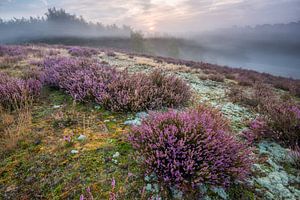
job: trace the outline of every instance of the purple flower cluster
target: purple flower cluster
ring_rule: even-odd
[[[274,101],[267,104],[263,105],[264,112],[262,117],[256,119],[252,121],[249,125],[249,129],[243,132],[243,136],[248,139],[250,143],[258,141],[265,138],[275,140],[288,146],[292,144],[295,145],[300,145],[300,107],[294,104],[288,103],[279,103]]]
[[[4,45],[0,45],[0,56],[17,56],[26,55],[26,48],[22,46],[12,46]]]
[[[118,78],[108,85],[107,91],[107,95],[102,98],[100,102],[107,108],[114,111],[138,111],[148,109],[155,109],[165,107],[177,107],[187,103],[191,96],[190,88],[185,82],[180,79],[173,76],[168,76],[164,74],[159,71],[155,71],[148,74],[141,73],[131,74],[124,72],[121,73]]]
[[[17,78],[14,78],[2,73],[0,73],[0,105],[1,105],[6,108],[18,108],[25,105],[29,103],[36,97],[40,94],[42,86],[41,82],[40,81],[35,79],[31,79],[25,80]]]
[[[107,66],[98,64],[91,61],[77,58],[59,57],[61,58],[51,58],[45,59],[44,64],[44,79],[46,84],[55,87],[61,88],[65,90],[76,100],[81,101],[85,101],[89,100],[94,99],[94,97],[100,98],[101,94],[106,92],[107,84],[114,80],[117,75],[116,70]]]
[[[77,47],[73,47],[68,50],[68,51],[70,55],[80,57],[90,57],[97,54],[98,52],[97,50],[92,48]]]
[[[177,107],[187,102],[191,95],[190,90],[187,84],[181,80],[173,76],[167,76],[157,71],[149,74],[130,74],[124,71],[120,72],[109,66],[98,63],[93,61],[76,58],[69,58],[64,57],[60,58],[49,58],[44,61],[45,81],[46,84],[66,90],[73,98],[79,101],[85,101],[94,100],[108,109],[115,111],[137,111],[147,109],[151,109],[165,107]]]
[[[242,136],[251,144],[255,143],[253,142],[258,142],[262,139],[264,138],[268,138],[272,133],[271,133],[265,120],[263,119],[265,118],[258,118],[260,117],[256,118],[249,123],[249,129],[242,132]]]
[[[230,129],[228,123],[219,112],[208,107],[203,106],[199,106],[199,108],[182,112],[178,112],[171,110],[164,113],[151,113],[149,117],[143,120],[142,125],[134,127],[130,135],[129,139],[134,147],[140,154],[143,159],[143,161],[148,174],[154,173],[158,178],[162,184],[168,187],[174,186],[181,190],[186,191],[192,190],[201,184],[208,184],[214,186],[222,186],[227,187],[235,180],[242,180],[246,178],[249,173],[253,159],[251,150],[244,143],[240,142],[230,133]]]
[[[274,104],[270,104],[265,106],[265,110],[266,120],[270,129],[272,130],[274,138],[281,142],[285,142],[290,145],[291,144],[300,144],[300,107],[297,105],[289,103],[278,103]]]

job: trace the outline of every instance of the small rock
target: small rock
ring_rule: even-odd
[[[146,186],[146,190],[150,192],[152,191],[152,186],[149,182]]]
[[[78,141],[82,141],[86,140],[87,137],[86,136],[81,134],[77,139]]]
[[[118,161],[114,159],[112,159],[112,161],[114,164],[118,164]]]
[[[61,105],[55,105],[52,107],[56,109],[61,107]]]
[[[117,152],[113,155],[113,158],[116,158],[120,156],[120,154],[121,153]]]
[[[71,150],[71,154],[78,154],[80,152],[77,150]]]
[[[136,114],[136,117],[139,118],[144,118],[148,116],[149,114],[145,112],[140,112]]]
[[[223,188],[219,187],[213,187],[212,190],[214,192],[222,199],[227,200],[228,199],[228,195]]]

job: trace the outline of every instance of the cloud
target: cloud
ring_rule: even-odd
[[[41,0],[44,5],[47,6],[49,5],[47,0]]]
[[[13,13],[19,16],[21,12],[25,16],[31,15],[35,16],[45,12],[47,7],[52,7],[63,8],[69,12],[82,16],[90,21],[97,22],[99,21],[105,24],[110,24],[115,23],[119,25],[126,24],[136,28],[137,29],[167,32],[175,32],[198,31],[236,25],[240,26],[247,25],[251,25],[267,23],[283,23],[293,21],[300,20],[300,0],[205,0],[114,0],[66,0],[62,1],[58,0],[31,0],[30,2],[35,4],[39,1],[38,7],[32,8],[25,4],[20,0],[14,0],[8,4],[9,0],[5,0],[6,3],[0,6],[0,19],[3,15],[12,17]],[[21,7],[16,5],[22,4]],[[8,5],[15,5],[10,7]]]

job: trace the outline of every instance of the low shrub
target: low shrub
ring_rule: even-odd
[[[237,78],[238,82],[239,85],[242,86],[252,86],[253,84],[253,83],[250,79],[246,78]]]
[[[225,91],[227,97],[234,103],[241,103],[245,95],[244,92],[241,87],[234,85],[232,85],[229,89]]]
[[[73,47],[68,50],[68,51],[70,55],[80,57],[90,57],[97,54],[98,52],[97,50],[92,48],[77,47]]]
[[[264,118],[260,117],[257,117],[249,123],[249,129],[246,130],[242,132],[242,136],[251,144],[254,144],[255,142],[259,142],[263,139],[265,138],[269,138],[272,136],[272,132],[270,131],[267,123]]]
[[[111,110],[116,111],[138,111],[148,109],[156,109],[164,107],[177,107],[183,105],[187,103],[191,96],[190,88],[185,82],[180,79],[170,75],[168,76],[164,74],[159,71],[155,71],[149,74],[138,73],[134,74],[129,74],[124,72],[116,79],[107,86],[107,95],[101,99],[97,98],[98,102],[102,103],[105,107]]]
[[[163,113],[151,113],[149,117],[143,120],[141,126],[133,127],[129,140],[142,158],[146,173],[151,174],[155,174],[160,182],[167,187],[175,187],[183,191],[196,191],[195,188],[202,184],[207,184],[213,186],[221,186],[226,187],[232,184],[236,180],[244,180],[250,172],[251,164],[253,160],[251,151],[248,146],[236,139],[230,131],[230,127],[228,121],[223,118],[219,111],[200,105],[197,109],[193,109],[181,112],[177,112],[173,110]]]
[[[21,56],[25,54],[26,54],[26,48],[21,46],[12,46],[4,45],[0,45],[0,56]]]
[[[74,58],[69,58],[63,57],[61,58],[49,58],[44,61],[45,83],[53,87],[62,88],[68,93],[76,100],[80,101],[84,101],[93,100],[95,96],[98,99],[100,95],[104,95],[106,92],[107,84],[115,79],[117,74],[116,70],[105,65],[101,65],[90,61]]]
[[[107,51],[106,54],[107,56],[114,57],[116,56],[115,52],[111,51]]]
[[[235,80],[236,78],[234,74],[225,74],[225,77],[226,79]]]
[[[287,91],[290,91],[290,89],[292,85],[292,83],[290,81],[286,80],[279,80],[281,81],[276,81],[274,84],[274,86],[275,88]]]
[[[219,74],[212,74],[208,76],[208,80],[209,79],[213,81],[220,82],[224,82],[224,76],[223,76]]]
[[[232,86],[229,91],[225,92],[231,101],[235,103],[239,103],[244,105],[249,106],[259,111],[263,109],[265,104],[268,104],[275,101],[275,95],[272,88],[267,85],[263,84],[260,82],[254,84],[253,88],[246,90],[244,88],[237,86]]]
[[[117,71],[113,68],[96,62],[74,58],[49,58],[44,61],[45,77],[45,83],[51,86],[61,88],[65,90],[75,99],[79,101],[87,101],[94,100],[108,109],[114,111],[138,111],[148,109],[156,109],[164,107],[177,107],[184,104],[189,100],[191,93],[188,85],[183,81],[173,76],[168,76],[160,72],[156,71],[147,75],[142,73],[134,74],[130,74],[125,71]]]
[[[300,107],[297,105],[290,103],[271,103],[266,105],[265,104],[264,110],[266,117],[267,122],[269,127],[273,132],[274,137],[280,142],[284,142],[287,144],[300,144]]]
[[[12,108],[16,109],[27,105],[31,103],[33,99],[39,95],[41,90],[42,85],[40,81],[35,79],[31,79],[25,80],[17,78],[14,78],[2,73],[0,73],[0,103],[3,107],[11,109]]]
[[[264,139],[271,139],[283,144],[287,146],[300,144],[300,107],[294,104],[286,102],[284,103],[279,103],[275,101],[269,104],[264,105],[264,109],[262,117],[251,122],[249,126],[249,130],[245,131],[243,134],[250,142],[257,141]]]

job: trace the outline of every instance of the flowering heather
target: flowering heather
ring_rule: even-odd
[[[149,74],[138,73],[134,74],[129,74],[124,72],[114,81],[108,85],[107,95],[103,98],[102,102],[105,107],[111,110],[118,111],[138,111],[148,109],[156,109],[164,107],[177,107],[186,103],[190,99],[191,95],[190,89],[186,83],[180,79],[179,79],[174,76],[168,76],[158,71],[155,71]]]
[[[251,144],[255,143],[253,142],[258,142],[262,140],[264,138],[269,138],[272,136],[272,132],[270,131],[268,126],[267,123],[264,118],[259,117],[257,118],[256,118],[249,123],[249,129],[242,132],[242,136]]]
[[[101,104],[106,108],[115,111],[138,111],[148,109],[152,109],[164,107],[177,107],[187,102],[191,95],[188,85],[180,79],[173,76],[168,76],[156,71],[148,75],[146,74],[130,74],[124,71],[120,72],[111,67],[96,62],[83,60],[75,58],[49,58],[44,61],[45,77],[45,83],[52,86],[64,89],[68,93],[75,99],[79,101],[95,100],[97,103]]]
[[[275,140],[279,142],[288,145],[292,145],[290,144],[296,145],[300,143],[300,106],[288,102],[282,103],[277,102],[273,101],[268,103],[264,104],[262,108],[263,112],[262,111],[263,116],[252,121],[249,125],[249,129],[243,132],[243,136],[248,139],[250,143],[258,141],[265,138]]]
[[[227,187],[236,180],[242,180],[246,178],[250,170],[252,162],[251,150],[244,144],[238,141],[230,132],[229,124],[218,111],[200,105],[198,109],[190,110],[183,112],[178,112],[171,110],[164,113],[152,113],[148,118],[143,120],[142,125],[134,127],[129,138],[132,144],[142,156],[144,166],[149,174],[154,173],[158,178],[162,184],[168,187],[174,186],[183,191],[190,191],[201,184],[207,184],[213,186],[222,186]]]
[[[20,56],[26,54],[26,49],[24,47],[20,46],[12,46],[0,45],[0,56]]]
[[[0,105],[7,108],[18,108],[29,103],[30,103],[31,99],[37,97],[40,93],[42,85],[41,82],[35,79],[30,79],[26,80],[10,77],[8,75],[0,73]]]
[[[297,105],[289,103],[274,103],[272,104],[267,104],[265,107],[265,113],[269,128],[272,130],[275,138],[276,139],[281,142],[286,142],[286,144],[300,144],[300,107]]]
[[[232,86],[228,92],[227,91],[227,95],[231,100],[232,102],[236,103],[240,103],[247,106],[254,108],[259,111],[260,110],[264,109],[264,105],[275,101],[276,99],[275,95],[272,88],[269,86],[260,82],[254,84],[254,86],[250,89],[246,90],[240,86]]]
[[[45,83],[51,86],[57,87],[61,88],[65,90],[75,99],[79,101],[91,100],[95,97],[99,97],[103,93],[105,93],[106,86],[110,81],[114,80],[117,72],[112,68],[85,60],[74,58],[60,57],[62,58],[49,58],[44,61],[45,77]]]
[[[97,54],[98,52],[97,50],[92,48],[77,47],[74,47],[70,48],[68,52],[69,52],[70,55],[80,57],[90,57]]]

